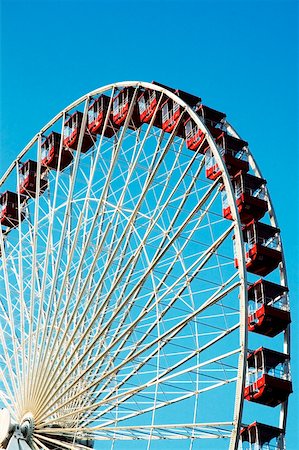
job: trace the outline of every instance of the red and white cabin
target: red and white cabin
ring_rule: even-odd
[[[42,153],[42,159],[41,164],[51,169],[58,170],[62,170],[70,164],[73,158],[71,151],[62,147],[61,152],[61,157],[59,166],[58,168],[59,158],[59,153],[61,141],[61,134],[55,132],[51,132],[51,134],[47,137],[45,139],[41,147]]]
[[[161,110],[162,117],[161,120],[161,128],[166,132],[171,133],[176,127],[176,135],[180,137],[185,137],[184,119],[186,119],[183,109],[178,103],[170,98],[168,98],[162,103]],[[201,102],[200,98],[194,95],[188,93],[184,91],[172,88],[166,85],[153,81],[153,83],[161,87],[166,89],[175,94],[179,97],[191,107],[194,108]],[[178,123],[180,119],[180,124]]]
[[[18,193],[7,191],[0,195],[0,221],[1,225],[6,226],[11,228],[16,227],[19,223],[19,214]],[[26,200],[26,196],[20,194],[20,200],[21,212],[20,217],[21,221],[25,219],[25,215],[22,210],[22,206],[24,205]]]
[[[205,138],[205,134],[191,118],[190,117],[184,122],[186,144],[187,148],[194,151],[198,149],[200,146],[200,153],[202,153],[203,154],[207,147],[206,146],[206,141],[204,144]]]
[[[170,133],[174,130],[182,116],[182,107],[177,103],[171,99],[167,99],[162,106],[162,128],[164,132]],[[183,127],[178,127],[176,132],[176,136],[183,137]]]
[[[279,229],[263,223],[253,221],[243,227],[243,237],[245,242],[246,264],[246,268],[248,272],[264,277],[277,268],[282,259],[280,243]],[[235,257],[235,267],[238,267],[238,261]]]
[[[240,432],[240,436],[242,444],[242,448],[247,449],[257,450],[268,449],[276,450],[281,449],[281,450],[285,449],[284,440],[285,442],[283,431],[282,429],[261,423],[255,422],[242,428]],[[248,449],[247,441],[251,445]]]
[[[188,149],[195,150],[200,146],[202,147],[200,153],[204,153],[208,149],[207,145],[201,145],[204,142],[205,134],[194,122],[191,118],[188,118],[184,124],[185,126],[185,131],[186,145]],[[204,122],[207,127],[213,129],[218,126],[221,127],[226,116],[225,114],[201,104],[197,104],[195,111],[201,118]]]
[[[75,150],[77,150],[78,145],[79,141],[81,126],[83,118],[83,113],[79,111],[75,111],[65,122],[64,127],[64,136],[63,145],[68,148]],[[94,135],[93,135],[86,129],[84,132],[81,149],[81,153],[86,153],[94,144],[96,139]]]
[[[135,93],[136,88],[132,87],[127,87],[123,89],[113,97],[113,122],[119,127],[123,125],[128,115],[129,109]],[[138,103],[136,99],[134,102],[131,118],[129,122],[128,127],[135,130],[141,126],[140,116],[139,112]]]
[[[292,393],[292,384],[290,374],[289,355],[261,347],[258,349],[248,354],[247,361],[248,366],[247,375],[247,379],[244,391],[244,398],[249,401],[269,406],[274,407],[286,401],[290,393]]]
[[[232,182],[236,200],[237,207],[239,212],[241,223],[246,224],[253,220],[258,220],[263,217],[268,209],[267,201],[265,200],[266,194],[265,190],[266,180],[240,171],[233,177]],[[232,216],[225,189],[223,187],[222,194],[223,217],[232,221]]]
[[[32,160],[27,160],[19,169],[19,179],[20,177],[19,192],[22,194],[27,194],[32,197],[36,197],[37,181],[37,162]],[[48,185],[47,176],[47,170],[45,166],[41,166],[40,170],[39,191],[39,195],[43,193],[46,189]]]
[[[139,116],[140,122],[145,123],[149,123],[155,113],[154,125],[161,128],[161,111],[157,109],[158,103],[162,94],[157,91],[149,89],[145,89],[141,94],[138,99]]]
[[[248,153],[247,148],[248,144],[247,142],[233,137],[229,135],[224,131],[219,128],[209,127],[211,133],[219,150],[228,170],[229,175],[233,176],[240,172],[249,172]],[[214,181],[221,175],[221,171],[218,165],[211,149],[209,147],[205,154],[206,177]]]
[[[248,330],[266,336],[273,337],[286,330],[291,321],[288,296],[288,288],[262,279],[260,279],[248,288],[249,313],[248,320]]]
[[[112,107],[111,109],[107,123],[103,134],[103,129],[105,121],[108,111],[109,107],[110,99],[107,95],[102,95],[93,102],[89,108],[88,113],[88,129],[91,134],[102,134],[106,137],[111,138],[118,131],[119,127],[113,123],[113,118]]]
[[[203,119],[208,128],[222,127],[225,121],[226,115],[226,114],[206,106],[202,104],[198,104],[195,110],[198,115]]]

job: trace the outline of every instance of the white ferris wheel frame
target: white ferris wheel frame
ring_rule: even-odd
[[[222,173],[222,179],[232,214],[234,230],[236,256],[239,262],[238,268],[240,283],[239,299],[240,311],[239,334],[240,345],[239,350],[239,362],[236,389],[233,428],[230,443],[230,450],[237,450],[239,441],[239,435],[241,423],[244,398],[244,392],[248,346],[248,337],[247,320],[248,314],[247,275],[242,226],[237,208],[234,192],[228,170],[208,128],[203,121],[194,111],[190,106],[179,97],[165,88],[155,84],[137,81],[127,81],[123,82],[113,83],[92,91],[78,99],[63,110],[58,114],[41,129],[20,153],[7,170],[0,181],[0,186],[2,186],[10,174],[31,147],[37,142],[39,161],[41,158],[41,147],[42,137],[47,130],[60,119],[63,119],[63,124],[67,113],[78,105],[85,103],[82,124],[79,138],[78,151],[74,161],[75,165],[79,163],[79,159],[83,138],[83,132],[87,119],[88,108],[91,98],[110,90],[114,90],[126,87],[134,87],[136,92],[138,87],[154,90],[160,92],[180,105],[187,113],[201,130],[205,133],[209,146]],[[281,406],[280,421],[280,427],[285,431],[287,412],[287,401]],[[270,221],[273,226],[277,227],[277,221],[269,194],[267,189],[267,197],[269,208]],[[249,151],[249,162],[252,169],[257,176],[261,177],[261,173],[251,153]],[[282,285],[286,286],[287,282],[284,258],[280,266],[280,276]],[[290,334],[288,328],[285,334],[284,341],[284,351],[289,354],[290,348]],[[226,121],[225,125],[233,137],[241,138],[230,124]],[[37,170],[37,185],[39,182],[39,177],[41,166],[39,162]],[[35,207],[38,211],[39,200],[37,195]],[[39,184],[36,189],[39,190]]]

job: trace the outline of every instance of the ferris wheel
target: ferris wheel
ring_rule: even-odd
[[[1,180],[0,213],[0,448],[11,450],[98,449],[235,449],[262,448],[265,443],[284,450],[288,397],[292,390],[289,365],[289,332],[290,316],[286,275],[280,233],[267,187],[248,147],[228,122],[225,114],[207,106],[197,96],[156,83],[130,81],[106,86],[89,93],[69,106],[43,127],[12,163]]]

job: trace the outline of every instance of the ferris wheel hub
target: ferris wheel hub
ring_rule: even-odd
[[[21,419],[20,425],[14,424],[12,420],[9,412],[7,408],[0,410],[0,445],[6,447],[6,446],[12,437],[15,432],[19,433],[19,435],[28,442],[30,442],[34,429],[34,422],[32,413],[28,413]]]
[[[22,418],[20,427],[22,435],[23,435],[27,442],[30,441],[34,430],[34,422],[32,413],[26,413]]]

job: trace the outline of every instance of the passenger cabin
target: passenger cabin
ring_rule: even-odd
[[[20,184],[19,185],[19,192],[22,194],[27,194],[32,197],[36,197],[37,183],[37,162],[32,160],[28,160],[20,166],[19,171]],[[39,189],[39,195],[43,193],[46,189],[48,185],[47,176],[47,170],[45,166],[41,166],[40,170]]]
[[[128,115],[131,103],[135,94],[136,88],[132,87],[126,87],[121,90],[118,94],[114,96],[113,101],[113,121],[118,127],[123,126]],[[138,129],[141,125],[140,117],[137,99],[134,102],[133,108],[130,120],[128,126],[129,128],[134,130]],[[137,94],[138,97],[138,91]]]
[[[274,407],[286,401],[290,393],[292,393],[292,385],[289,368],[289,355],[261,347],[258,349],[248,354],[247,361],[248,366],[247,375],[247,380],[245,384],[244,394],[244,398],[249,401],[269,406]]]
[[[81,126],[83,119],[83,113],[79,111],[75,111],[65,122],[64,127],[64,136],[63,145],[68,148],[75,150],[77,150],[79,141]],[[81,148],[81,153],[86,153],[94,144],[96,139],[94,135],[92,135],[87,128],[84,132]]]
[[[186,118],[184,114],[184,109],[174,100],[170,98],[166,98],[161,107],[162,115],[161,128],[166,132],[171,133],[176,127],[176,135],[180,137],[185,137],[185,133],[184,120]],[[181,90],[171,88],[171,87],[164,85],[154,81],[153,84],[155,84],[170,91],[180,98],[191,107],[195,108],[202,100],[198,97]],[[182,123],[178,124],[179,120]]]
[[[252,450],[285,450],[285,441],[283,431],[282,429],[261,423],[255,422],[249,425],[242,428],[240,432],[240,436],[242,445],[241,449]]]
[[[88,113],[88,129],[91,134],[102,134],[107,138],[111,138],[118,131],[119,127],[113,123],[113,114],[111,109],[107,123],[103,134],[103,130],[109,107],[110,99],[107,95],[102,95],[93,102],[89,108]]]
[[[192,119],[190,116],[184,123],[185,131],[186,145],[188,149],[195,151],[200,147],[200,153],[202,153],[203,154],[206,148],[205,134]],[[205,145],[204,143],[205,140]]]
[[[241,223],[246,224],[253,220],[258,220],[263,217],[268,209],[268,205],[265,199],[266,194],[265,189],[266,180],[240,171],[240,172],[233,177],[232,182],[236,200],[236,204],[239,212]],[[232,216],[225,189],[222,189],[222,197],[223,217],[232,221]]]
[[[43,165],[51,169],[58,170],[62,170],[70,164],[73,158],[71,151],[62,147],[61,151],[61,155],[59,167],[58,168],[59,159],[59,155],[61,140],[61,134],[53,132],[46,138],[42,145],[42,165]]]
[[[153,124],[161,129],[162,124],[161,123],[161,111],[157,109],[158,104],[162,94],[160,92],[150,89],[145,89],[141,94],[138,99],[139,116],[140,122],[145,123],[149,123],[155,113],[155,118]]]
[[[202,104],[200,104],[196,107],[195,111],[204,121],[207,127],[210,128],[214,128],[218,127],[221,128],[225,122],[226,114],[206,106]]]
[[[200,146],[201,146],[201,153],[203,153],[208,149],[207,145],[201,145],[204,141],[205,133],[201,131],[191,118],[189,118],[184,122],[185,129],[186,145],[188,149],[195,150]],[[225,114],[201,104],[201,103],[195,107],[195,111],[201,118],[207,127],[213,129],[219,127],[221,127],[217,129],[221,129],[226,116]]]
[[[229,135],[229,134],[219,128],[209,127],[210,132],[221,155],[226,165],[229,175],[234,176],[240,171],[247,172],[249,171],[248,154],[247,148],[248,144],[247,142]],[[215,180],[221,175],[221,170],[218,165],[211,149],[208,148],[205,154],[205,159],[206,175],[208,179]]]
[[[288,288],[262,279],[260,279],[248,288],[249,311],[248,322],[248,327],[249,331],[272,337],[286,330],[291,321],[289,308],[288,293]]]
[[[282,255],[280,247],[279,229],[260,222],[253,221],[243,227],[243,237],[245,242],[246,264],[247,271],[263,277],[267,275],[275,269],[282,260]],[[235,266],[238,267],[238,261],[235,257]]]
[[[1,225],[6,226],[11,228],[16,227],[19,223],[19,214],[18,193],[7,191],[0,195],[0,221]],[[21,211],[20,216],[21,222],[25,217],[24,211],[23,213],[22,208],[26,200],[26,196],[20,194],[20,201]]]
[[[182,117],[182,113],[183,109],[178,103],[171,99],[167,99],[162,106],[162,128],[164,132],[171,133],[177,127],[176,131],[176,135],[183,138],[184,132],[183,127],[178,125],[179,122]]]

